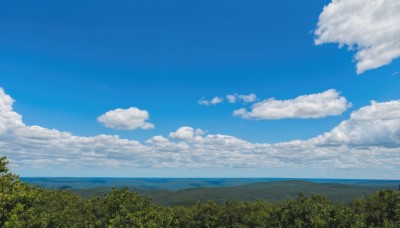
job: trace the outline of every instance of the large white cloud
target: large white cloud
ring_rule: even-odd
[[[357,51],[355,58],[357,62],[357,74],[363,73],[364,71],[380,67],[389,63],[400,56],[400,0],[333,0],[330,4],[325,7],[320,15],[317,27],[315,31],[316,36],[315,41],[316,44],[333,43],[339,43],[340,46],[347,45],[352,49]]]
[[[320,136],[315,139],[315,142],[320,145],[338,145],[345,144],[355,146],[368,146],[391,147],[400,147],[400,101],[394,101],[379,103],[372,101],[370,106],[364,107],[352,113],[350,119],[343,122],[331,131]]]
[[[9,95],[5,94],[4,90],[0,87],[0,133],[4,132],[5,131],[9,128],[11,128],[23,125],[22,118],[20,115],[15,112],[13,112],[12,106],[14,102],[14,101]]]
[[[149,113],[145,110],[141,110],[135,107],[133,107],[126,109],[120,109],[120,108],[106,112],[106,113],[98,117],[98,121],[106,126],[106,127],[121,130],[132,130],[140,128],[141,129],[153,129],[154,125],[150,123],[146,122],[149,118]]]
[[[300,96],[294,99],[286,100],[277,100],[274,98],[267,99],[263,101],[253,104],[250,111],[243,108],[234,111],[233,115],[248,119],[273,119],[296,118],[320,118],[335,115],[339,115],[346,111],[351,104],[335,90],[331,89],[321,93]]]
[[[98,168],[102,169],[127,167],[132,168],[249,168],[253,169],[278,168],[311,169],[340,171],[347,170],[374,169],[380,171],[374,177],[388,177],[387,173],[391,173],[393,179],[400,171],[400,101],[394,101],[379,103],[375,102],[352,113],[350,119],[343,122],[331,131],[311,139],[271,144],[263,143],[252,143],[229,135],[213,134],[207,134],[201,130],[186,126],[170,133],[169,138],[161,136],[155,136],[143,143],[134,140],[122,139],[117,136],[105,135],[99,135],[91,137],[82,137],[52,129],[48,129],[38,126],[26,126],[22,121],[22,116],[12,110],[13,100],[0,89],[0,147],[0,155],[7,155],[11,160],[11,164],[17,168],[52,168],[57,169],[61,167],[65,169]]]

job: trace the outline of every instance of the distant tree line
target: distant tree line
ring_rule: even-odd
[[[102,196],[85,199],[65,190],[51,190],[39,188],[20,181],[18,176],[11,173],[7,167],[8,160],[4,157],[0,157],[0,227],[131,227],[335,227],[400,227],[400,191],[388,190],[379,191],[363,198],[356,199],[348,203],[335,203],[320,195],[307,196],[300,194],[294,199],[276,203],[270,203],[265,201],[243,202],[232,200],[218,205],[212,201],[204,202],[199,202],[189,206],[181,206],[167,207],[153,204],[150,199],[130,191],[126,188],[116,189]]]

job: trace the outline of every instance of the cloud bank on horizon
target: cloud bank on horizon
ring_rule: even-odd
[[[356,51],[355,60],[358,75],[368,70],[374,69],[388,64],[400,56],[400,1],[396,0],[377,0],[373,1],[357,0],[334,0],[325,7],[320,15],[315,33],[315,44],[319,45],[327,43],[338,43],[340,47],[347,45],[349,49]]]
[[[141,168],[250,168],[254,169],[271,168],[307,168],[328,169],[332,170],[372,168],[395,173],[400,171],[400,101],[396,100],[382,103],[374,102],[352,113],[350,118],[342,122],[332,130],[308,140],[298,140],[273,144],[263,143],[252,143],[232,136],[219,134],[206,134],[203,130],[185,126],[169,134],[168,138],[158,135],[149,139],[144,143],[109,135],[99,135],[91,137],[80,137],[67,132],[62,132],[55,129],[49,129],[38,126],[29,126],[25,125],[20,114],[13,111],[14,100],[0,88],[0,147],[3,153],[9,156],[14,166],[28,168],[56,168],[61,166],[69,168],[93,168],[118,167]]]

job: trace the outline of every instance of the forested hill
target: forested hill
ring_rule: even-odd
[[[230,200],[248,201],[265,200],[271,202],[277,202],[295,198],[299,192],[309,196],[313,194],[320,194],[332,201],[347,202],[356,198],[363,197],[383,188],[379,186],[369,185],[357,185],[330,183],[317,183],[299,180],[289,180],[287,181],[281,181],[265,182],[229,187],[202,187],[178,190],[148,190],[140,188],[132,188],[129,190],[141,193],[142,195],[150,197],[155,203],[168,206],[183,205],[189,205],[199,201],[204,202],[210,200],[220,203]],[[92,197],[96,195],[101,195],[111,191],[112,186],[104,186],[102,187],[83,189],[72,189],[72,191],[83,197],[88,198]],[[388,188],[395,189],[397,185],[389,185]]]

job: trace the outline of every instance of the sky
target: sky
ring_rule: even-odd
[[[78,0],[5,0],[0,3],[0,154],[8,157],[13,171],[23,176],[166,177],[264,177],[397,179],[400,170],[400,2],[396,0],[365,1],[361,0],[286,0],[274,1],[252,0]]]

